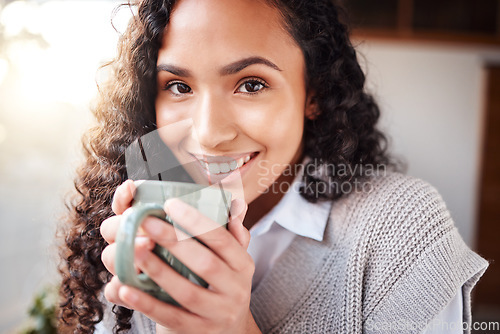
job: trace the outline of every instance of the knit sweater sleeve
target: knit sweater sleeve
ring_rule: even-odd
[[[366,251],[368,265],[365,266],[364,281],[363,325],[364,333],[421,333],[433,318],[442,311],[458,291],[462,288],[463,302],[463,325],[467,334],[471,324],[471,291],[487,267],[488,263],[468,247],[461,238],[441,197],[435,189],[423,181],[398,175],[383,179],[384,185],[376,188],[381,190],[369,197],[376,198],[377,218],[369,228]]]

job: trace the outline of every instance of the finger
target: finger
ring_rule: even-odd
[[[176,241],[176,230],[172,225],[156,220],[151,220],[143,225],[145,230],[151,238],[161,246],[169,250],[170,253],[208,283],[215,291],[235,291],[242,288],[235,278],[237,275],[235,271],[240,270],[233,268],[211,248],[226,249],[227,253],[224,259],[230,259],[236,267],[246,262],[252,266],[251,258],[248,254],[238,243],[230,233],[224,229],[219,229],[225,237],[233,246],[233,248],[219,245],[220,237],[203,239],[207,247],[194,239],[185,239],[181,241]],[[215,230],[208,233],[215,233]],[[242,271],[247,268],[241,268]],[[248,279],[251,280],[251,274]]]
[[[176,301],[185,308],[191,312],[204,317],[213,316],[215,311],[220,309],[218,305],[221,298],[212,290],[207,289],[194,283],[181,275],[171,267],[167,265],[158,257],[150,252],[146,252],[137,257],[137,261],[138,267],[154,281]]]
[[[227,230],[222,228],[215,222],[203,215],[196,209],[178,199],[171,199],[166,202],[165,206],[165,210],[169,216],[175,222],[207,246],[220,258],[230,266],[233,270],[240,271],[244,270],[251,262],[251,258],[246,251],[232,235]],[[200,235],[196,232],[208,230],[209,231]],[[214,228],[214,226],[219,226],[219,228]]]
[[[228,228],[229,232],[233,235],[242,247],[246,250],[248,247],[250,240],[250,234],[248,230],[243,226],[243,221],[247,212],[248,206],[242,199],[236,199],[232,201],[231,210],[231,217],[228,224]]]
[[[121,215],[128,207],[130,207],[132,201],[136,190],[135,185],[132,180],[129,179],[120,185],[115,191],[112,203],[112,208],[113,212],[117,215]]]
[[[114,260],[116,252],[116,244],[113,243],[104,248],[101,254],[101,260],[102,262],[106,268],[111,274],[115,275],[115,271]]]
[[[247,203],[242,199],[240,198],[235,198],[231,203],[230,211],[231,217],[241,217],[242,221],[246,213],[248,207]]]
[[[100,227],[100,232],[101,234],[108,244],[115,242],[116,235],[119,228],[120,223],[121,219],[121,216],[112,216],[103,221]]]
[[[222,226],[218,223],[208,218],[202,214],[195,208],[177,198],[166,200],[164,207],[165,212],[170,216],[174,222],[174,226],[179,226],[185,229],[190,235],[197,237],[202,235],[210,231],[218,229]],[[179,240],[183,240],[180,237]]]
[[[110,244],[115,242],[117,233],[120,227],[122,216],[118,215],[119,216],[114,216],[110,217],[103,221],[100,227],[100,232],[104,239]],[[144,236],[145,234],[142,228],[140,226],[137,232],[137,236]],[[150,218],[145,218],[148,219]]]
[[[120,300],[124,302],[132,308],[146,315],[153,321],[174,331],[181,329],[187,332],[191,332],[195,333],[199,332],[201,328],[206,328],[203,318],[186,310],[173,305],[161,302],[155,298],[144,292],[129,286],[122,286],[119,290],[118,294]]]
[[[102,262],[108,271],[114,275],[116,274],[115,269],[115,259],[117,246],[116,243],[112,243],[103,249],[101,254],[101,258]],[[135,251],[135,258],[142,256],[143,253],[148,253],[154,249],[155,243],[148,237],[143,236],[139,236],[135,238],[135,245],[134,243]]]
[[[247,250],[249,245],[250,239],[251,238],[249,230],[243,225],[243,221],[241,219],[237,218],[231,218],[228,224],[228,229],[229,231],[243,248],[243,249]]]
[[[111,280],[106,285],[104,289],[104,295],[107,300],[112,303],[121,306],[128,308],[131,308],[128,304],[119,297],[119,291],[122,286],[124,286],[119,280],[117,276],[113,276]]]

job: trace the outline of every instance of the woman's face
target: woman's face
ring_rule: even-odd
[[[280,23],[279,11],[267,6],[263,1],[241,0],[181,0],[174,8],[159,51],[157,65],[158,94],[156,101],[156,115],[158,128],[166,127],[170,130],[163,132],[162,138],[183,165],[196,160],[198,175],[212,182],[228,176],[232,170],[238,171],[243,185],[246,201],[250,203],[269,187],[284,170],[287,165],[297,162],[301,155],[304,115],[310,107],[306,97],[305,76],[305,66],[302,52]]]

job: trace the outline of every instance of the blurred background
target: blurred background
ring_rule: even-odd
[[[367,75],[369,91],[376,96],[382,111],[381,128],[389,134],[392,151],[406,162],[409,174],[423,179],[434,185],[443,196],[462,236],[469,246],[491,262],[500,259],[500,0],[343,0],[353,25],[353,41]],[[72,181],[80,154],[80,137],[92,121],[90,109],[97,93],[96,82],[101,74],[97,68],[114,57],[117,40],[131,14],[127,6],[113,14],[120,1],[84,1],[0,0],[0,333],[16,333],[25,325],[34,296],[43,289],[57,284],[57,250],[53,241],[57,224],[64,212],[64,197],[72,188]],[[473,294],[473,317],[475,321],[500,321],[500,264],[493,262]]]

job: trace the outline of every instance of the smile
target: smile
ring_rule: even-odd
[[[231,157],[223,156],[208,156],[204,155],[202,159],[198,155],[193,155],[204,169],[208,172],[213,175],[225,174],[230,173],[244,166],[245,165],[256,156],[258,155],[258,152],[253,152],[242,156],[236,159]]]

